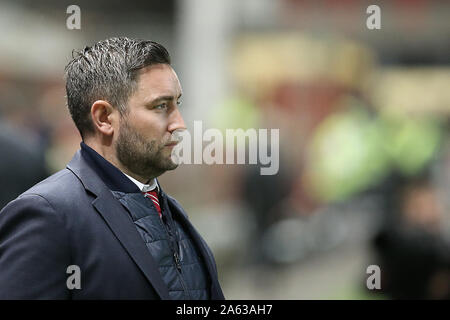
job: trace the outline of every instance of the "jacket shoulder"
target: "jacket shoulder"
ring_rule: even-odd
[[[50,176],[32,187],[20,195],[16,200],[35,195],[45,199],[52,207],[58,207],[61,205],[73,205],[73,201],[78,201],[81,195],[85,195],[84,188],[76,176],[68,169],[63,169]]]

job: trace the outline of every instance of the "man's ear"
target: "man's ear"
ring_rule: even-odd
[[[107,101],[101,100],[97,100],[92,104],[91,109],[91,117],[95,128],[100,132],[105,135],[109,136],[113,134],[115,129],[118,125],[119,116],[118,111],[110,105]]]

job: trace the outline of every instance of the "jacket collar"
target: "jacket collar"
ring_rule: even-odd
[[[136,193],[140,191],[134,183],[128,178],[116,167],[104,158],[93,149],[85,144],[84,142],[80,142],[81,150],[81,155],[85,160],[90,167],[93,168],[99,177],[110,190],[114,191],[118,191],[126,193]]]

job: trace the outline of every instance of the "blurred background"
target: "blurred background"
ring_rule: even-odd
[[[280,169],[277,175],[261,176],[258,165],[183,165],[159,178],[165,190],[180,201],[215,253],[222,286],[227,299],[394,299],[399,298],[450,299],[450,145],[448,139],[450,124],[450,1],[402,0],[383,1],[229,0],[106,1],[4,0],[0,2],[0,203],[1,207],[38,181],[63,168],[79,147],[80,137],[65,105],[63,71],[73,51],[111,36],[125,36],[155,40],[168,48],[184,90],[182,112],[188,128],[193,129],[193,120],[203,120],[203,128],[275,128],[280,130]],[[372,3],[381,7],[381,30],[368,30],[366,9]],[[74,3],[81,8],[81,30],[68,30],[66,8]],[[367,290],[367,270],[371,264],[381,268],[381,289]]]

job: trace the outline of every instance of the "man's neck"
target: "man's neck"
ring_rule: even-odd
[[[88,146],[94,150],[106,160],[112,164],[116,167],[122,172],[131,177],[144,184],[147,184],[151,179],[140,176],[132,172],[125,167],[121,163],[114,154],[114,150],[112,149],[112,145],[103,145],[95,142],[95,141],[91,139],[82,141]]]

